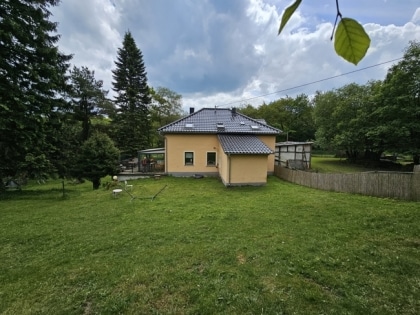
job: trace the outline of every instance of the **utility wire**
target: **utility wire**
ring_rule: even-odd
[[[403,57],[400,57],[395,59],[376,64],[352,71],[345,73],[326,78],[296,86],[289,88],[284,89],[269,93],[260,95],[253,97],[227,103],[217,106],[215,107],[224,107],[233,104],[241,102],[244,102],[271,95],[276,94],[295,89],[307,86],[321,82],[329,80],[343,76],[354,73],[358,72],[371,68],[403,59]]]

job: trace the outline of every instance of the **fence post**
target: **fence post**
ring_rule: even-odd
[[[412,199],[416,201],[420,201],[420,165],[414,165],[413,171],[412,184]]]

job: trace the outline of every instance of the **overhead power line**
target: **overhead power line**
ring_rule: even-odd
[[[362,68],[352,71],[341,74],[326,78],[307,83],[292,87],[265,94],[260,95],[249,98],[231,102],[220,105],[216,107],[224,107],[233,104],[241,102],[245,102],[259,98],[284,92],[295,89],[307,86],[325,81],[340,77],[347,75],[365,70],[371,68],[403,59],[403,57],[399,57],[401,58],[398,58],[380,63]]]

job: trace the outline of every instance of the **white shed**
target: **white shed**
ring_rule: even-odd
[[[296,169],[311,169],[311,151],[313,142],[294,142],[288,141],[286,142],[282,142],[276,143],[275,156],[275,161],[276,165]]]

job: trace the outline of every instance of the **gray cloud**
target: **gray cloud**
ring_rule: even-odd
[[[372,40],[371,46],[365,59],[356,67],[337,56],[330,40],[335,16],[335,1],[320,0],[315,3],[303,0],[301,9],[296,12],[281,35],[276,36],[282,11],[291,2],[283,0],[262,0],[202,1],[180,0],[169,1],[161,0],[72,0],[63,2],[53,10],[53,20],[59,22],[58,32],[62,35],[59,45],[64,52],[74,54],[73,65],[87,66],[96,72],[97,79],[104,80],[105,87],[110,90],[115,58],[125,32],[129,30],[142,51],[150,85],[167,87],[183,95],[185,107],[193,106],[198,107],[231,104],[239,105],[256,96],[270,94],[265,97],[253,99],[250,103],[257,104],[284,96],[304,93],[310,95],[316,91],[334,88],[353,82],[364,83],[371,79],[383,79],[390,64],[372,68],[352,74],[275,94],[280,91],[356,70],[400,57],[410,40],[420,40],[420,7],[417,1],[375,0],[370,1],[354,0],[350,4],[341,0],[340,7],[344,15],[355,18],[363,23]]]

